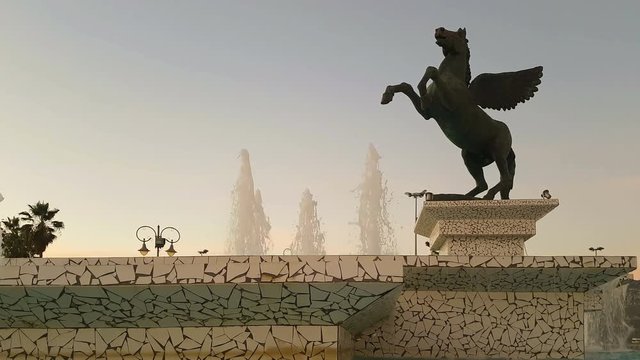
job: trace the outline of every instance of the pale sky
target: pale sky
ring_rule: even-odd
[[[511,127],[518,166],[512,198],[536,198],[547,187],[562,205],[538,223],[538,235],[526,243],[529,254],[588,255],[588,246],[605,246],[604,255],[640,255],[640,189],[638,95],[640,52],[637,19],[640,14],[640,1],[603,2],[419,1],[153,1],[0,1],[0,160],[2,164],[0,218],[12,216],[41,199],[60,209],[59,218],[68,226],[44,256],[136,256],[140,245],[134,234],[138,225],[176,226],[183,234],[176,247],[179,255],[194,255],[205,247],[214,255],[222,252],[228,231],[232,188],[238,174],[240,148],[250,150],[255,184],[262,191],[264,207],[271,220],[275,254],[281,253],[294,237],[300,195],[308,187],[317,201],[329,253],[354,253],[357,239],[355,189],[360,181],[369,142],[375,145],[382,157],[381,168],[393,194],[390,211],[401,255],[413,253],[413,201],[402,194],[406,191],[465,192],[474,187],[455,146],[448,141],[433,121],[424,121],[401,95],[385,107],[378,103],[386,85],[405,81],[415,85],[428,65],[438,65],[443,56],[433,39],[433,29],[466,27],[470,45],[472,77],[484,72],[515,71],[543,64],[544,74],[540,90],[532,100],[508,112],[488,112]],[[493,165],[485,169],[490,184],[497,182],[497,170]]]

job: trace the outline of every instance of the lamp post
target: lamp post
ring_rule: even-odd
[[[138,228],[136,232],[136,236],[139,241],[143,242],[142,247],[138,250],[142,256],[146,256],[149,250],[146,246],[146,242],[155,239],[155,243],[154,244],[157,251],[157,255],[159,258],[159,251],[165,246],[166,242],[170,242],[170,247],[165,251],[170,257],[175,255],[177,252],[174,248],[173,244],[178,242],[181,236],[179,231],[173,227],[166,227],[161,230],[159,225],[157,226],[157,230],[149,226],[144,225]],[[142,238],[138,235],[142,229],[149,229],[153,232],[154,236],[147,238]],[[167,230],[173,230],[177,234],[177,238],[175,240],[163,237],[163,233]]]
[[[593,248],[595,247],[590,247],[589,250],[595,253],[595,256],[598,256],[598,251],[601,251],[605,249],[603,247],[599,247]]]
[[[422,192],[415,192],[413,193],[409,192],[405,192],[406,196],[414,198],[414,220],[416,223],[418,218],[417,209],[418,205],[417,204],[417,199],[424,197],[426,193],[427,195],[427,190],[423,190]],[[418,256],[417,255],[417,233],[416,235],[414,231],[414,255]]]

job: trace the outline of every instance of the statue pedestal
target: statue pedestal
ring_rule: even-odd
[[[524,242],[535,235],[537,221],[559,205],[558,199],[540,200],[485,200],[463,201],[425,201],[419,218],[415,227],[415,233],[430,238],[432,243],[431,250],[443,255],[515,256],[524,256]]]
[[[636,267],[636,259],[632,257],[524,256],[524,243],[536,234],[536,222],[560,204],[557,199],[487,201],[483,200],[425,201],[415,228],[415,233],[431,238],[431,249],[438,252],[438,256],[407,257],[407,264],[403,266],[403,289],[397,299],[393,314],[376,328],[368,329],[358,336],[355,346],[357,355],[400,358],[461,359],[570,359],[583,360],[585,356],[584,312],[599,310],[597,288],[627,273]]]

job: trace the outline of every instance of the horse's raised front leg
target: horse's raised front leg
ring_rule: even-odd
[[[417,87],[419,94],[419,99],[420,107],[416,106],[419,112],[424,113],[423,116],[427,119],[431,118],[430,111],[430,106],[433,101],[432,96],[428,94],[426,85],[429,80],[435,80],[438,75],[438,69],[432,66],[430,66],[426,69],[425,73],[419,82]]]
[[[397,85],[391,85],[387,87],[382,97],[381,104],[386,104],[390,103],[393,99],[394,94],[400,92],[406,95],[410,100],[414,106],[417,111],[427,120],[431,117],[428,111],[428,107],[424,106],[420,96],[414,91],[410,84],[404,82]]]
[[[439,70],[432,66],[428,66],[423,77],[417,86],[421,97],[424,99],[422,103],[433,100],[428,96],[426,84],[431,79],[435,84],[438,90],[438,99],[442,105],[450,111],[454,111],[455,95],[447,82],[441,79]]]
[[[428,81],[431,80],[435,81],[437,79],[438,75],[438,69],[432,66],[429,66],[425,71],[425,73],[419,82],[417,86],[420,96],[421,97],[425,96],[427,92],[426,87]]]

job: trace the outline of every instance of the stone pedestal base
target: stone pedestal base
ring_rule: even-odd
[[[423,208],[415,228],[415,233],[430,238],[432,243],[431,250],[443,255],[517,256],[524,255],[524,242],[536,234],[536,222],[558,205],[558,199],[549,200],[491,200],[463,201],[425,201]]]
[[[535,359],[584,359],[584,326],[583,309],[584,293],[548,292],[466,292],[406,290],[398,298],[393,316],[375,328],[368,330],[356,339],[357,356],[382,358],[473,359],[510,359],[514,360]]]
[[[524,244],[525,240],[521,238],[506,237],[502,238],[486,239],[475,237],[457,237],[450,238],[443,242],[439,249],[432,248],[432,251],[438,251],[439,254],[446,255],[457,255],[470,254],[478,256],[521,256],[524,251]]]

